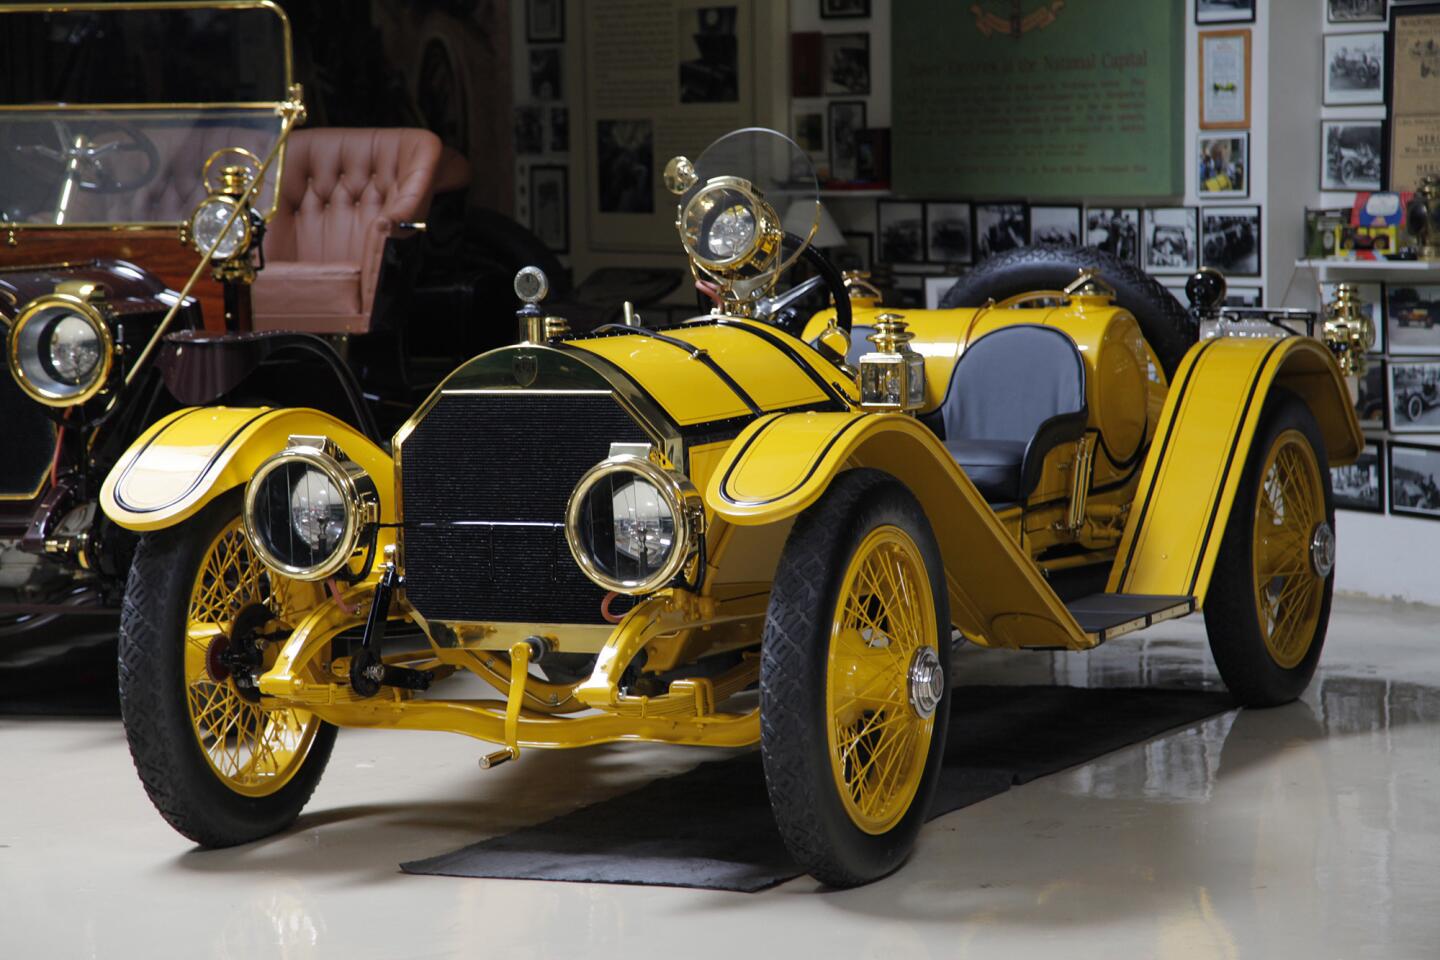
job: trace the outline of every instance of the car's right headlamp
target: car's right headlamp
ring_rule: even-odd
[[[681,209],[679,226],[685,247],[698,263],[709,270],[733,271],[748,267],[765,267],[778,255],[783,231],[772,207],[760,197],[748,181],[735,177],[717,177],[695,192]]]
[[[608,590],[631,595],[650,593],[672,582],[698,550],[702,512],[699,494],[685,475],[662,467],[637,452],[618,452],[591,468],[576,485],[567,505],[566,536],[573,558],[591,580]]]
[[[264,462],[245,488],[244,521],[248,539],[265,565],[295,580],[321,580],[341,572],[379,518],[379,500],[375,484],[362,467],[352,461],[327,437],[291,436],[287,448]]]
[[[98,289],[87,284],[77,287],[62,285],[56,292],[33,299],[20,310],[10,328],[7,346],[8,365],[15,380],[25,393],[38,402],[52,407],[69,407],[86,402],[104,389],[113,366],[114,346],[109,326],[98,306]]]

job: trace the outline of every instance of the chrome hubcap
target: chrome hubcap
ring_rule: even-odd
[[[1313,570],[1320,579],[1326,579],[1333,569],[1336,555],[1336,540],[1332,527],[1325,521],[1320,521],[1312,533],[1310,544],[1310,558]]]
[[[917,650],[912,659],[908,671],[909,702],[912,708],[922,720],[933,715],[944,694],[945,677],[938,654],[933,647],[924,646]]]

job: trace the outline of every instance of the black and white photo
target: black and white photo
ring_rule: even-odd
[[[820,7],[820,15],[822,19],[852,19],[865,18],[871,16],[871,0],[818,0]]]
[[[1086,245],[1096,247],[1129,263],[1139,263],[1140,239],[1139,208],[1091,207],[1086,210]]]
[[[1386,0],[1327,0],[1327,18],[1329,23],[1384,22],[1386,14]]]
[[[1027,245],[1029,233],[1027,209],[1024,203],[987,203],[974,205],[975,258],[979,260],[997,253]]]
[[[1030,244],[1061,244],[1071,246],[1080,246],[1082,235],[1082,211],[1079,205],[1033,205],[1029,208],[1030,226]]]
[[[1254,22],[1255,18],[1255,9],[1257,0],[1195,0],[1195,23],[1201,24]]]
[[[1383,80],[1384,74],[1385,36],[1383,32],[1327,34],[1324,38],[1324,90],[1323,103],[1328,106],[1336,105],[1380,104],[1384,102]]]
[[[1383,120],[1324,120],[1321,124],[1321,189],[1339,191],[1377,191],[1382,189],[1383,149]]]
[[[842,271],[871,271],[874,263],[874,234],[870,232],[854,231],[844,231],[842,235],[844,242],[843,246],[831,250],[830,254],[836,265]]]
[[[1386,365],[1389,415],[1389,429],[1392,433],[1415,432],[1440,432],[1440,360],[1417,360],[1392,358]]]
[[[1192,272],[1198,267],[1198,215],[1195,207],[1161,207],[1145,209],[1142,214],[1143,230],[1143,266],[1149,272],[1157,274],[1183,274]]]
[[[1367,362],[1365,374],[1356,378],[1355,411],[1361,427],[1365,429],[1384,429],[1386,424],[1387,386],[1385,364],[1383,360],[1375,359]]]
[[[1202,199],[1221,198],[1247,198],[1249,194],[1249,132],[1239,132],[1216,135],[1201,135],[1197,138],[1198,156],[1197,189]]]
[[[537,106],[519,106],[514,109],[514,132],[515,150],[518,155],[534,155],[544,153],[543,109]]]
[[[1367,442],[1355,464],[1331,468],[1333,499],[1336,508],[1367,512],[1384,512],[1384,455],[1381,442]]]
[[[1440,354],[1440,284],[1392,283],[1386,286],[1386,328],[1389,352],[1401,354]]]
[[[678,10],[679,98],[681,103],[733,103],[739,100],[739,78],[737,22],[738,10],[737,6],[709,6]]]
[[[828,96],[861,96],[870,94],[870,63],[869,34],[863,33],[848,34],[826,34],[823,39],[824,94]]]
[[[972,209],[968,202],[931,202],[926,204],[927,238],[927,260],[937,263],[969,264],[973,259]]]
[[[540,47],[529,50],[530,91],[533,99],[543,101],[560,100],[564,98],[563,77],[562,47]]]
[[[565,0],[526,0],[526,40],[531,43],[563,43],[565,22],[564,16]]]
[[[1409,515],[1433,519],[1440,518],[1440,447],[1390,442],[1389,448],[1390,513],[1400,515]]]
[[[653,213],[655,208],[654,185],[654,138],[653,121],[646,119],[624,119],[620,120],[600,120],[596,123],[598,206],[601,213]]]
[[[866,104],[862,101],[832,101],[827,108],[830,172],[831,179],[842,182],[854,181],[858,174],[858,161],[857,138],[860,131],[866,127]]]
[[[1259,206],[1210,206],[1202,208],[1201,266],[1217,268],[1228,276],[1260,276],[1261,214]]]
[[[530,168],[531,195],[530,199],[531,229],[540,240],[553,252],[568,253],[569,242],[568,178],[566,167],[561,165],[535,165]]]
[[[883,200],[878,202],[877,219],[879,238],[878,260],[885,263],[922,263],[925,258],[925,239],[924,206],[921,202]]]

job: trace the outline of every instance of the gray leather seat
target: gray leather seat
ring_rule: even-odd
[[[947,394],[936,414],[926,418],[944,441],[946,448],[990,504],[1022,502],[1037,486],[1046,454],[1057,446],[1082,437],[1088,419],[1084,362],[1072,338],[1056,328],[1038,325],[1017,325],[994,331],[971,344],[956,362]]]

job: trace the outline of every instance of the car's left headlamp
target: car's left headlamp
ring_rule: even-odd
[[[252,229],[247,209],[238,209],[242,206],[236,198],[221,194],[208,197],[199,204],[192,215],[189,226],[191,240],[197,252],[203,254],[213,247],[212,260],[217,261],[227,260],[247,251],[250,246]]]
[[[638,452],[612,451],[612,456],[591,468],[578,482],[569,499],[566,518],[566,535],[571,554],[589,578],[605,589],[626,594],[645,594],[663,588],[677,576],[699,549],[703,512],[698,492],[685,475],[663,468]]]
[[[52,407],[68,407],[86,402],[104,390],[113,366],[114,345],[110,328],[98,305],[99,297],[97,289],[87,285],[82,292],[61,291],[35,298],[20,310],[10,329],[7,347],[9,368],[18,385],[34,400]]]
[[[347,458],[334,442],[324,437],[291,436],[287,448],[264,462],[249,482],[245,491],[244,521],[248,539],[265,565],[286,576],[301,580],[321,580],[340,573],[379,519],[379,499],[374,482],[362,467]]]

